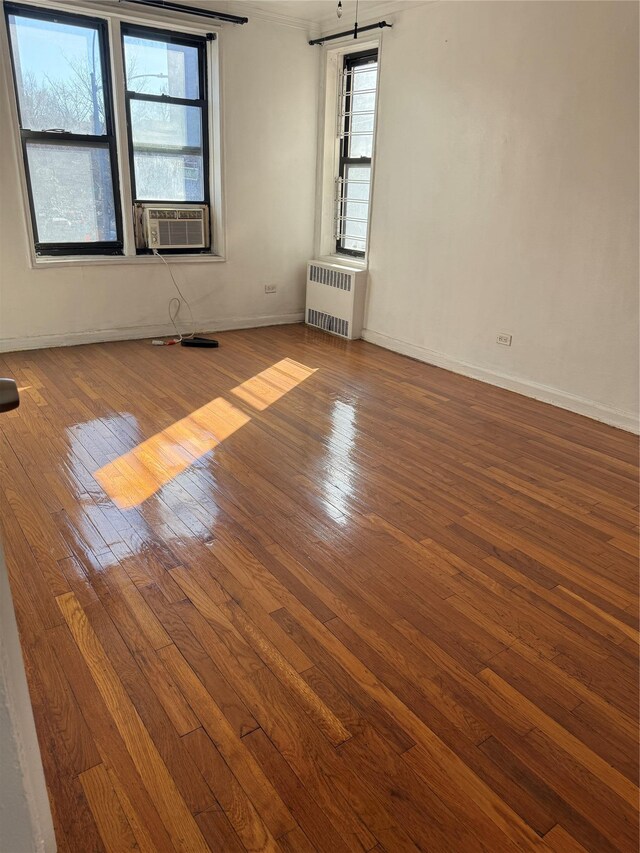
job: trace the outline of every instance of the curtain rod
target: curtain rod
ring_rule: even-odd
[[[308,41],[309,45],[321,45],[326,41],[332,40],[351,35],[353,35],[356,40],[359,33],[368,31],[379,28],[390,28],[394,25],[388,23],[385,21],[381,21],[377,23],[361,27],[358,27],[357,22],[354,29],[326,36]]]
[[[244,24],[248,22],[248,18],[225,13],[212,11],[165,0],[119,0],[120,4],[123,2],[146,6],[158,9],[165,9],[214,19],[229,23]]]

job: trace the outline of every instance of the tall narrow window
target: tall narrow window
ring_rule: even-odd
[[[208,124],[207,117],[206,38],[169,34],[165,31],[127,26],[122,28],[123,34],[127,111],[134,201],[171,202],[209,202]]]
[[[345,56],[339,102],[340,114],[340,157],[336,204],[336,252],[364,258],[367,247],[374,131],[378,64],[377,51]]]
[[[117,163],[105,22],[88,17],[5,3],[10,38],[11,54],[36,250],[39,255],[98,254],[122,254],[121,219],[117,189]]]

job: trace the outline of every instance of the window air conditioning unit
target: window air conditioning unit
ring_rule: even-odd
[[[306,324],[350,340],[359,339],[362,331],[367,277],[366,270],[355,269],[342,264],[311,261],[308,264],[306,291]]]
[[[208,248],[210,244],[209,233],[209,210],[208,205],[161,205],[142,205],[142,227],[145,247],[152,249],[187,249]]]

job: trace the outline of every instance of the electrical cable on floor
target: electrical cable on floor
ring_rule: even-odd
[[[177,338],[166,340],[154,339],[150,342],[156,346],[169,346],[179,344],[183,346],[206,348],[215,348],[219,346],[218,341],[196,335],[195,321],[191,307],[188,301],[184,296],[173,274],[171,267],[163,256],[156,249],[152,249],[152,253],[161,259],[169,271],[174,286],[179,297],[172,297],[168,304],[169,317]],[[176,322],[183,302],[187,306],[191,321],[191,333],[183,335],[178,329]]]
[[[182,342],[187,339],[192,339],[196,336],[195,322],[190,304],[184,296],[177,283],[170,265],[157,249],[152,249],[154,256],[159,257],[167,268],[174,286],[179,296],[169,299],[168,307],[169,317],[177,338],[169,342],[162,342],[162,345],[169,345]],[[176,321],[183,303],[187,306],[190,316],[192,333],[184,335],[177,328]],[[172,310],[172,306],[175,306],[175,310]]]

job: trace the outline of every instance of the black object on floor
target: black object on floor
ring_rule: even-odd
[[[0,413],[8,412],[18,407],[20,403],[19,395],[17,385],[13,379],[7,378],[0,378]]]
[[[217,340],[195,336],[191,338],[185,338],[180,341],[181,346],[194,347],[216,348],[220,346]]]

